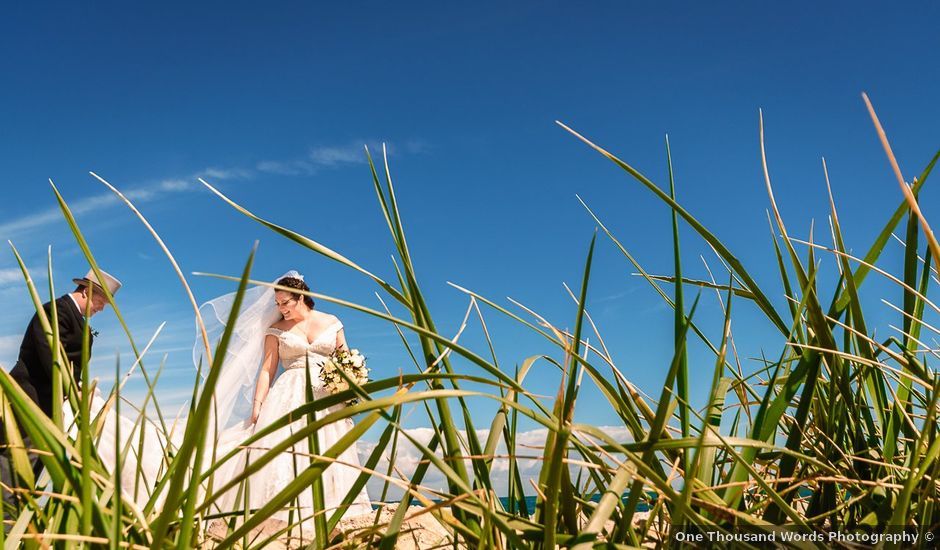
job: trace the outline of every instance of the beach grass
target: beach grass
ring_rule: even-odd
[[[880,233],[861,258],[846,249],[835,200],[829,192],[831,243],[825,244],[793,238],[776,204],[761,131],[760,143],[771,216],[769,252],[780,278],[762,284],[738,256],[676,199],[671,152],[666,144],[669,182],[657,184],[623,160],[567,126],[560,126],[624,172],[625,177],[658,198],[671,218],[673,274],[651,274],[587,204],[581,201],[599,231],[585,236],[580,284],[571,294],[575,306],[564,330],[518,304],[503,304],[460,286],[470,305],[463,323],[480,322],[487,345],[478,351],[441,332],[426,298],[407,238],[385,150],[379,163],[366,151],[378,205],[391,237],[396,278],[387,281],[341,253],[249,210],[202,179],[204,186],[239,214],[374,283],[383,307],[376,308],[311,291],[313,298],[380,319],[398,335],[415,368],[410,373],[374,380],[330,397],[309,402],[243,442],[245,446],[304,415],[312,421],[232,479],[215,479],[214,474],[238,453],[216,456],[209,444],[212,392],[231,329],[214,343],[201,331],[206,353],[185,426],[177,426],[162,412],[155,387],[160,361],[139,348],[112,296],[108,296],[135,356],[127,372],[114,365],[119,380],[138,370],[151,390],[139,410],[121,400],[119,383],[109,393],[108,406],[136,420],[134,436],[114,449],[120,463],[137,468],[144,424],[166,436],[161,476],[139,482],[154,489],[142,505],[123,492],[115,466],[104,463],[96,440],[106,415],[77,414],[77,427],[63,426],[61,406],[47,419],[5,371],[0,372],[0,410],[14,468],[21,478],[18,509],[10,511],[2,541],[5,547],[191,548],[206,544],[213,521],[225,525],[212,541],[215,548],[260,548],[292,532],[294,524],[259,539],[253,533],[305,491],[321,501],[323,471],[370,429],[380,434],[375,449],[362,461],[360,479],[345,498],[348,504],[372,477],[404,491],[404,502],[417,501],[448,534],[453,548],[617,548],[669,546],[672,530],[769,533],[786,524],[810,532],[905,527],[924,535],[938,528],[939,439],[936,328],[928,321],[940,311],[927,295],[937,280],[940,247],[918,205],[918,195],[940,156],[940,151],[911,182],[904,179],[873,109],[869,110],[901,189],[895,209],[885,212]],[[645,396],[609,352],[588,311],[595,249],[612,245],[674,312],[673,346],[654,399]],[[261,509],[221,513],[216,504],[226,491],[244,491],[246,479],[283,451],[309,440],[313,462]],[[360,547],[394,548],[407,529],[409,506],[399,506],[383,521],[354,531],[342,530],[341,510],[318,511],[311,548]],[[732,357],[735,311],[752,305],[786,342],[754,372],[744,372]],[[39,291],[14,246],[28,291],[49,337],[57,383],[77,410],[87,410],[90,391],[80,392],[56,339],[55,318],[47,318],[41,306],[56,290]],[[485,318],[498,315],[542,338],[544,351],[512,366],[498,359]],[[887,280],[904,298],[894,309],[898,336],[877,339],[869,326],[863,284],[872,277]],[[684,277],[679,226],[690,229],[716,253],[726,271],[705,282]],[[535,481],[525,484],[517,438],[522,418],[547,430]],[[608,431],[575,420],[585,385],[597,391],[591,406],[609,409],[630,437],[617,439]],[[710,340],[697,317],[701,288],[718,292],[722,313],[720,338]],[[159,243],[202,325],[187,276],[146,218],[118,189],[92,174],[121,198]],[[689,356],[692,343],[710,353],[711,385],[698,391],[689,386]],[[356,417],[355,428],[328,449],[317,448],[315,432],[331,422]],[[556,394],[546,397],[527,390],[527,377],[540,368],[561,375]],[[408,442],[424,459],[410,476],[400,477],[391,466],[399,447]],[[93,253],[66,202],[52,185],[62,213],[91,267],[98,269]],[[434,434],[422,442],[401,425],[404,408],[415,408]],[[273,285],[252,278],[253,249],[240,275],[211,274],[238,284],[239,301],[248,285]],[[878,262],[894,234],[906,251],[901,266],[885,266]],[[22,437],[28,436],[46,468],[42,477],[34,480]],[[469,400],[488,399],[492,415],[484,418],[470,412]],[[446,487],[434,490],[423,483],[431,470],[445,477]],[[315,413],[354,398],[359,402],[317,420]],[[838,265],[835,282],[818,267],[824,256]],[[88,388],[88,353],[83,354],[81,388]],[[641,522],[635,517],[640,505],[649,510]],[[803,547],[832,547],[829,543],[806,543]]]

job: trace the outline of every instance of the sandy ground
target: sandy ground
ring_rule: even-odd
[[[395,550],[425,550],[445,547],[452,543],[449,532],[435,517],[419,506],[411,506],[402,526]],[[390,506],[382,510],[377,522],[374,513],[350,518],[344,518],[333,532],[331,538],[355,539],[356,535],[372,530],[380,534],[384,532],[384,528],[391,520],[396,507]],[[286,523],[273,519],[265,522],[251,532],[248,538],[250,544],[256,544],[266,539],[286,527]],[[310,544],[310,540],[303,541],[297,536],[283,535],[264,547],[274,550],[303,548]],[[202,547],[211,549],[226,535],[226,526],[218,521],[211,524],[208,530],[208,539]],[[356,543],[339,544],[338,548],[362,548],[361,536]]]
[[[430,550],[440,548],[452,548],[453,542],[449,532],[436,517],[420,506],[411,506],[403,523],[395,550]],[[332,539],[344,539],[350,542],[340,543],[331,548],[364,548],[363,537],[356,538],[356,534],[365,535],[369,530],[381,534],[392,518],[397,506],[393,505],[384,508],[377,521],[374,513],[343,519],[331,535]],[[250,545],[257,544],[286,527],[284,522],[271,519],[252,531],[248,538]],[[264,547],[272,550],[304,548],[310,544],[310,540],[303,541],[297,536],[282,535]],[[208,527],[208,538],[202,548],[212,549],[226,535],[226,526],[218,521]],[[648,519],[649,512],[637,512],[634,517],[634,525],[640,525]],[[442,511],[444,516],[450,515],[448,509]]]

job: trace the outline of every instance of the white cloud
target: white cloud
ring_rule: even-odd
[[[160,183],[160,188],[165,191],[179,191],[186,190],[192,187],[193,183],[180,179],[168,179]]]
[[[590,303],[594,305],[601,304],[618,301],[634,293],[640,286],[633,286],[629,290],[611,294],[590,300]]]
[[[376,141],[370,142],[366,142],[373,157],[377,159],[381,157],[383,144],[386,148],[389,156],[409,155],[420,155],[430,152],[432,148],[429,142],[419,139],[412,139],[402,142],[380,142]],[[361,146],[359,151],[362,152]]]
[[[24,288],[13,283],[6,285],[0,285],[0,300],[6,301],[7,300],[13,300],[17,298],[23,298],[24,294]]]
[[[309,157],[315,164],[328,167],[333,167],[343,164],[361,164],[366,162],[365,152],[361,145],[349,145],[351,146],[339,147],[333,146],[313,148],[310,152]]]
[[[0,224],[0,237],[7,239],[16,234],[63,220],[63,215],[59,207],[54,207]],[[119,203],[117,196],[109,192],[108,194],[103,194],[74,201],[69,203],[69,207],[73,215],[80,215]]]
[[[255,168],[260,172],[283,176],[291,176],[312,175],[324,168],[334,168],[348,164],[360,164],[365,163],[365,157],[362,145],[357,142],[347,146],[329,146],[317,147],[311,150],[306,157],[300,159],[286,160],[266,160],[258,163]]]
[[[0,298],[6,298],[18,295],[26,297],[26,283],[23,274],[19,267],[10,267],[8,268],[0,268]],[[46,273],[48,269],[44,266],[40,267],[39,266],[27,267],[34,284],[41,294],[47,283]]]
[[[0,286],[3,286],[23,281],[23,277],[22,272],[19,268],[11,268],[7,269],[0,269]]]
[[[322,169],[327,169],[356,164],[365,164],[367,160],[364,147],[366,144],[373,155],[381,155],[382,142],[378,140],[354,140],[346,145],[332,145],[315,147],[309,151],[307,156],[299,159],[285,160],[265,160],[258,163],[255,168],[259,172],[283,176],[304,176],[313,175]],[[427,153],[431,147],[426,141],[418,139],[412,139],[399,144],[386,144],[390,153],[398,153],[411,155]]]
[[[154,200],[176,193],[197,189],[196,178],[203,176],[224,179],[245,178],[250,177],[251,172],[239,169],[225,170],[210,168],[195,174],[188,179],[174,178],[164,179],[152,184],[125,189],[118,188],[128,199],[137,204]],[[53,207],[0,224],[0,238],[9,239],[16,235],[31,231],[64,220],[60,207]],[[98,213],[105,209],[121,204],[120,199],[113,193],[109,191],[98,195],[67,202],[72,215],[79,216],[93,212]]]
[[[430,143],[423,140],[416,139],[407,141],[403,144],[402,148],[405,153],[413,155],[428,153],[431,149]]]
[[[521,478],[527,493],[533,492],[529,480],[537,481],[542,463],[541,459],[548,431],[545,427],[517,433],[515,454]],[[405,437],[400,435],[394,463],[393,477],[397,477],[396,470],[409,481],[424,457],[420,450]],[[509,463],[508,458],[494,458],[491,467],[491,480],[497,494],[502,495],[508,494],[509,481],[508,477]],[[446,490],[446,478],[433,464],[428,470],[422,484],[426,488],[437,490]],[[622,426],[598,426],[599,429],[618,441],[628,441],[632,439],[627,429]],[[433,436],[433,430],[429,428],[415,428],[404,430],[423,445],[427,446]],[[360,441],[356,447],[363,465],[377,445],[369,441]],[[384,480],[374,476],[369,482],[368,488],[371,497],[376,499],[380,497]],[[390,445],[375,468],[377,472],[385,473],[388,468]],[[391,484],[386,500],[396,500],[401,498],[402,490]],[[501,439],[495,451],[495,455],[504,456],[508,455],[505,443]],[[481,444],[485,446],[488,430],[477,430],[477,436]],[[590,444],[593,439],[583,436],[581,441]],[[462,440],[466,440],[466,432],[460,431]],[[577,466],[571,466],[574,478]],[[440,447],[436,453],[441,456]],[[467,467],[471,470],[469,461]]]
[[[7,369],[12,368],[13,363],[18,355],[19,348],[22,340],[22,335],[8,335],[4,336],[0,336],[0,362],[3,362],[2,366]],[[5,364],[8,360],[11,364]]]
[[[311,175],[315,173],[317,169],[313,164],[305,160],[298,160],[294,161],[263,161],[258,163],[256,167],[258,171],[278,175],[286,176]]]
[[[219,180],[250,179],[254,175],[250,170],[239,168],[233,168],[225,169],[210,167],[196,174],[192,179],[194,180],[200,177],[207,179]],[[181,180],[170,180],[182,183],[187,186],[191,183]]]

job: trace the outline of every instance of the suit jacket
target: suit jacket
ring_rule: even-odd
[[[47,415],[51,416],[53,399],[52,390],[52,372],[53,364],[51,350],[37,313],[28,325],[20,348],[18,360],[10,374]],[[64,295],[55,301],[57,311],[60,343],[72,365],[75,380],[80,381],[81,365],[82,337],[85,319],[72,298],[68,295]],[[46,303],[43,307],[51,321],[51,303]],[[62,396],[54,397],[61,400]],[[92,334],[89,341],[93,340]]]

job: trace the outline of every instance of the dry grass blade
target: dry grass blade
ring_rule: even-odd
[[[921,210],[919,204],[910,187],[905,181],[895,156],[891,148],[885,132],[867,94],[863,93],[862,96],[874,124],[879,137],[908,205],[917,217],[927,238],[933,254],[934,261],[940,270],[940,245]]]
[[[239,277],[212,275],[239,283],[233,311],[202,386],[197,383],[182,437],[175,437],[156,478],[146,480],[167,504],[152,496],[144,507],[125,497],[121,469],[107,470],[97,453],[95,424],[79,413],[75,437],[49,420],[6,372],[0,372],[0,423],[8,432],[18,470],[31,470],[20,427],[49,471],[38,482],[14,489],[26,507],[4,540],[7,547],[72,547],[187,548],[207,543],[207,520],[219,518],[226,524],[215,548],[258,548],[286,540],[292,528],[314,520],[319,533],[311,548],[373,547],[394,550],[423,518],[443,532],[437,547],[517,549],[669,547],[672,526],[725,534],[743,532],[768,533],[787,523],[817,534],[833,529],[885,529],[890,525],[935,525],[940,464],[940,427],[937,423],[940,382],[933,367],[940,350],[922,335],[936,335],[939,307],[930,300],[936,243],[914,199],[940,152],[913,188],[906,185],[868,98],[864,98],[905,195],[862,260],[849,254],[825,160],[830,248],[814,243],[812,224],[806,242],[790,236],[771,185],[761,112],[760,147],[774,255],[783,289],[760,286],[723,242],[676,201],[668,146],[670,185],[668,192],[601,147],[564,127],[642,184],[671,209],[674,276],[650,275],[582,200],[589,216],[633,266],[618,275],[630,285],[636,270],[669,307],[675,330],[664,362],[607,344],[598,326],[612,322],[587,300],[597,233],[583,265],[580,294],[565,285],[562,301],[572,300],[578,313],[571,330],[536,304],[508,300],[513,311],[463,287],[450,285],[469,299],[443,331],[436,328],[407,243],[384,147],[384,171],[368,162],[381,210],[393,238],[394,287],[312,239],[260,218],[199,180],[234,209],[317,258],[325,257],[371,279],[404,307],[390,308],[378,293],[381,310],[318,293],[300,292],[383,324],[401,343],[416,372],[403,373],[399,364],[370,364],[386,376],[331,394],[306,393],[306,401],[247,436],[236,448],[221,450],[207,440],[212,393],[247,285],[296,291],[249,278],[254,250]],[[287,452],[312,460],[254,509],[221,510],[224,498]],[[745,297],[746,323],[772,325],[780,355],[757,353],[753,370],[738,356],[731,326],[742,327],[741,307],[730,307],[736,297]],[[683,277],[678,235],[681,217],[713,251],[727,272],[715,275],[703,258],[706,277]],[[341,504],[316,496],[313,510],[303,510],[297,498],[323,482],[327,469],[346,465],[358,471]],[[383,485],[381,500],[403,498],[396,510],[383,510],[350,527],[343,510],[370,480]],[[902,276],[876,261],[909,206]],[[691,319],[699,300],[685,314],[678,288],[673,299],[665,283],[716,290],[718,305]],[[865,274],[873,270],[884,276],[876,282],[904,295],[903,306],[883,307],[858,291]],[[198,315],[195,298],[170,249],[124,194],[92,172],[137,215],[169,259]],[[48,340],[55,340],[55,313],[48,317],[24,263],[13,249]],[[121,436],[146,424],[146,400],[133,424],[123,424],[111,447],[123,465],[135,447]],[[628,378],[637,369],[664,369],[665,379],[648,393]],[[88,407],[92,385],[84,367],[81,403],[67,371],[62,383],[74,406]],[[381,435],[358,464],[344,456],[373,428]],[[63,214],[92,265],[91,250],[58,192]],[[260,455],[229,476],[224,469],[247,448]],[[510,343],[510,355],[496,353],[503,328],[526,334]],[[341,436],[321,446],[317,435],[331,425],[348,426]],[[161,324],[127,373],[135,370],[163,330]],[[705,361],[713,384],[703,388],[695,377]],[[917,254],[921,227],[932,242],[921,260]],[[280,512],[290,509],[292,520],[265,531]],[[878,325],[865,325],[870,302],[876,305]],[[501,322],[487,323],[482,305],[497,311]],[[582,421],[596,414],[606,419],[603,427]],[[687,351],[690,379],[679,383]],[[473,429],[482,413],[490,431]],[[482,335],[469,326],[475,310]],[[278,434],[302,417],[303,427]],[[199,319],[201,345],[210,345]],[[769,299],[787,302],[779,312]],[[116,400],[127,377],[115,384]],[[875,338],[885,324],[890,336]],[[831,256],[838,270],[823,264]]]
[[[94,172],[89,173],[117,195],[140,220],[150,233],[163,251],[184,288],[194,312],[196,322],[202,338],[207,360],[211,362],[212,350],[203,320],[196,300],[185,276],[177,261],[163,240],[146,218],[127,197],[111,184]]]

